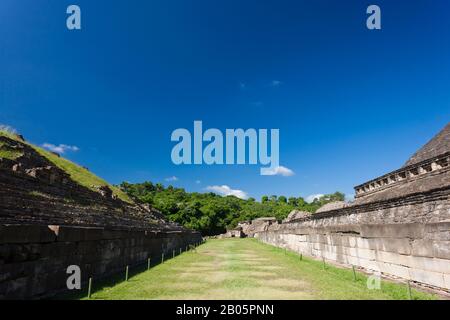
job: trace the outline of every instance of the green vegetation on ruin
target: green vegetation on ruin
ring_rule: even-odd
[[[86,169],[64,158],[58,156],[44,149],[39,147],[33,146],[34,149],[41,155],[46,158],[56,166],[64,171],[69,174],[72,179],[81,185],[94,191],[96,191],[96,186],[107,186],[111,188],[114,194],[118,196],[122,200],[126,202],[132,202],[128,195],[126,194],[118,188],[109,184],[104,180],[98,177]]]
[[[104,180],[98,177],[86,169],[68,160],[58,156],[44,149],[20,140],[17,135],[6,131],[0,131],[0,134],[9,138],[26,144],[31,147],[42,156],[59,168],[63,170],[70,175],[71,179],[83,186],[91,190],[96,191],[96,187],[103,186],[107,186],[111,188],[114,194],[118,196],[122,200],[126,202],[132,203],[132,201],[127,194],[118,188],[109,184]],[[19,153],[15,158],[10,158],[15,154],[8,153],[8,149],[3,147],[0,144],[0,158],[5,158],[14,160],[21,156]]]
[[[150,270],[132,276],[128,282],[123,281],[124,274],[115,283],[94,283],[92,299],[106,300],[153,299],[227,299],[235,300],[258,299],[309,299],[404,300],[409,298],[406,285],[382,280],[380,289],[371,290],[367,288],[367,275],[358,272],[354,282],[352,270],[339,268],[327,264],[325,270],[322,262],[303,257],[302,261],[298,254],[261,243],[254,239],[225,239],[223,240],[210,240],[195,251],[187,252],[154,267]],[[417,300],[436,299],[433,295],[412,289],[412,297]]]
[[[16,150],[11,149],[6,146],[0,142],[0,158],[4,158],[10,160],[15,160],[21,156],[22,154],[22,153]]]
[[[260,202],[252,198],[245,200],[232,196],[224,197],[211,193],[188,193],[184,189],[171,186],[165,187],[161,184],[154,184],[150,181],[138,184],[121,183],[121,188],[131,196],[149,204],[160,211],[170,220],[178,223],[188,228],[199,231],[204,235],[212,235],[224,233],[226,229],[235,227],[239,222],[251,220],[262,217],[274,217],[280,220],[285,219],[292,210],[306,211],[312,213],[325,204],[336,201],[344,201],[345,194],[338,192],[315,199],[312,203],[308,203],[301,197],[263,196]]]
[[[16,150],[7,144],[8,143],[2,142],[0,140],[0,158],[4,158],[10,160],[15,160],[21,156],[22,156],[22,153],[20,151]],[[12,135],[7,132],[3,133],[4,132],[0,131],[0,135],[3,135],[9,137]]]

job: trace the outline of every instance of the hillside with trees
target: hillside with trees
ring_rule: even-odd
[[[227,228],[235,227],[239,222],[262,217],[275,217],[280,220],[285,219],[292,210],[299,210],[313,213],[326,203],[337,201],[343,201],[345,197],[344,193],[337,192],[317,198],[311,203],[306,202],[302,197],[268,196],[263,196],[260,202],[253,198],[245,200],[232,196],[223,197],[214,193],[188,193],[184,189],[171,186],[165,187],[159,183],[155,184],[148,182],[133,184],[124,182],[119,187],[131,197],[152,206],[160,211],[169,219],[191,229],[198,230],[204,235],[217,235],[225,232]]]

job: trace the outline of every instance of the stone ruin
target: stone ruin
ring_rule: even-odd
[[[23,140],[10,138],[0,135],[0,146],[14,151],[19,156],[15,159],[0,158],[0,299],[18,299],[43,298],[66,292],[67,266],[78,265],[81,269],[84,290],[89,277],[93,277],[97,280],[124,270],[126,264],[131,267],[147,262],[148,258],[157,259],[164,252],[168,254],[175,250],[200,241],[202,235],[165,220],[163,215],[151,207],[134,202],[126,202],[117,198],[108,186],[98,186],[90,189],[82,186],[72,179],[70,175],[42,156]]]
[[[238,226],[238,227],[230,229],[228,229],[226,233],[218,236],[219,239],[228,238],[244,238],[245,236],[245,232],[244,234],[242,226]]]
[[[310,212],[295,210],[293,210],[288,216],[287,218],[283,220],[283,223],[286,223],[294,220],[299,219],[305,218],[311,215],[311,213]]]
[[[292,213],[283,223],[268,220],[251,222],[247,236],[254,236],[267,243],[286,248],[311,257],[344,266],[355,266],[371,273],[381,274],[387,277],[411,281],[419,285],[450,292],[450,122],[442,131],[408,160],[403,167],[355,187],[355,201],[351,204],[337,203],[326,205],[312,215]]]
[[[273,224],[277,224],[277,219],[272,217],[264,217],[249,221],[240,222],[236,228],[230,229],[224,234],[219,237],[222,238],[234,238],[234,237],[238,238],[253,237],[257,233],[267,231],[269,227]]]

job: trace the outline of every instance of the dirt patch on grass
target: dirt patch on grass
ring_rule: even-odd
[[[278,276],[277,274],[272,272],[256,271],[249,271],[251,272],[246,272],[246,274],[248,277],[261,278],[277,278]]]
[[[309,286],[307,282],[294,279],[284,278],[275,278],[277,279],[272,278],[264,281],[264,284],[271,287],[282,288],[296,289],[304,291],[306,288],[307,290]]]
[[[256,266],[254,267],[262,270],[279,270],[283,269],[283,268],[279,266],[269,265],[259,265],[261,266]]]
[[[234,290],[220,288],[214,289],[204,293],[200,294],[193,295],[192,299],[196,300],[198,299],[202,300],[206,299],[219,300],[247,300],[251,299],[258,300],[264,300],[268,299],[273,300],[301,300],[312,299],[312,297],[309,293],[297,291],[296,292],[278,289],[274,288],[268,288],[264,287],[263,289],[255,287],[245,288],[241,288]]]

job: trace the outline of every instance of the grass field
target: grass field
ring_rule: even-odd
[[[154,267],[150,270],[130,278],[128,282],[123,281],[114,285],[105,286],[94,292],[91,299],[228,299],[232,300],[253,299],[408,299],[408,292],[405,285],[382,281],[381,289],[370,290],[367,287],[367,276],[359,273],[355,282],[351,270],[337,268],[330,265],[323,266],[323,262],[304,258],[301,260],[297,254],[261,243],[254,239],[226,239],[222,240],[210,240],[193,251],[187,252]],[[412,295],[413,299],[434,299],[432,295],[413,290]]]

